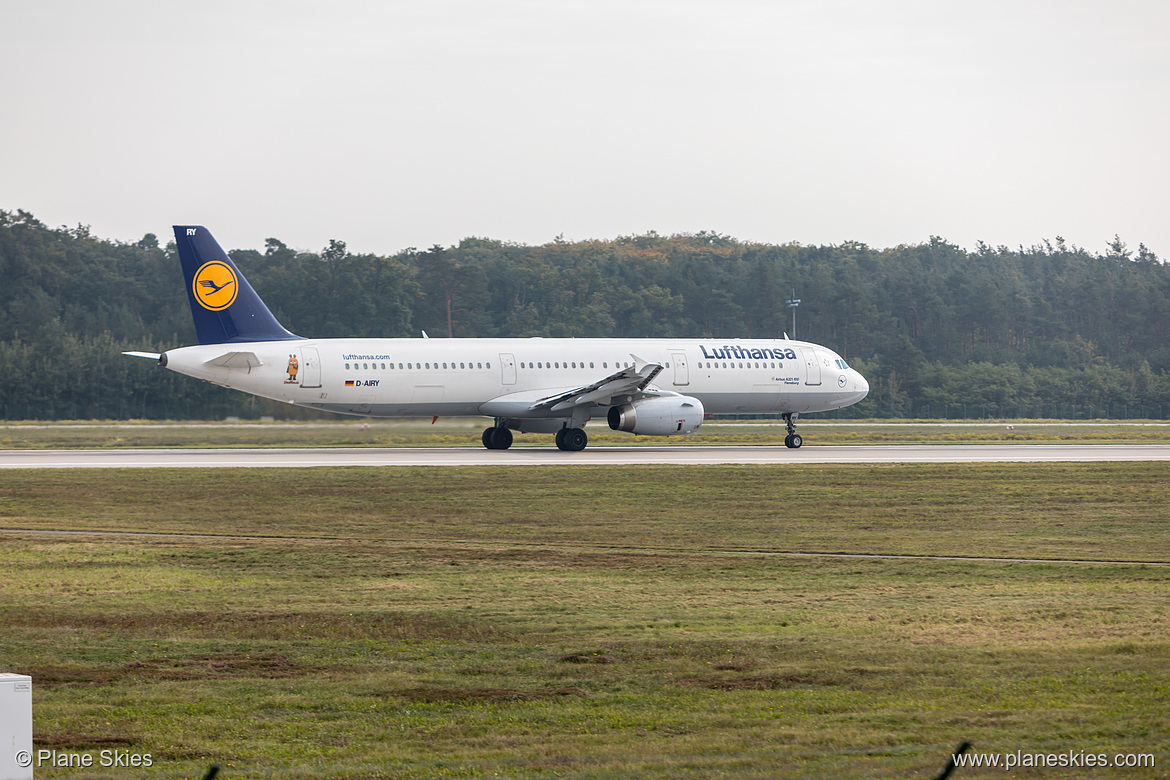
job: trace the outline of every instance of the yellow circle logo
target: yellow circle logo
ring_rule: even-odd
[[[201,266],[195,274],[193,282],[193,290],[195,298],[204,308],[214,311],[226,309],[234,302],[238,289],[238,283],[234,271],[222,261],[209,261]]]

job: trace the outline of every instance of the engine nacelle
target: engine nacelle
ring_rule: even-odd
[[[608,421],[611,429],[629,432],[641,435],[666,436],[688,434],[700,427],[704,414],[704,407],[696,397],[676,395],[643,399],[626,405],[610,407],[608,414]]]

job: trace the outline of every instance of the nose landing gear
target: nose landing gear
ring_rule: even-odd
[[[802,437],[796,433],[795,422],[799,418],[799,413],[791,412],[793,413],[783,413],[782,416],[785,421],[788,434],[785,439],[785,446],[789,448],[796,449],[801,447],[803,443]]]

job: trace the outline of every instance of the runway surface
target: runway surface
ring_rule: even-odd
[[[596,447],[572,454],[549,447],[519,447],[500,452],[477,448],[317,448],[65,450],[0,450],[0,468],[299,468],[353,466],[375,467],[438,466],[630,465],[641,464],[704,465],[869,464],[915,463],[1170,461],[1170,445],[917,445],[895,446],[807,446],[795,451],[784,447],[746,446]]]

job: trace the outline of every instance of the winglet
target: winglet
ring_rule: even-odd
[[[281,326],[235,265],[206,228],[199,226],[174,226],[176,242],[185,277],[189,302],[200,344],[292,340],[301,338]]]

